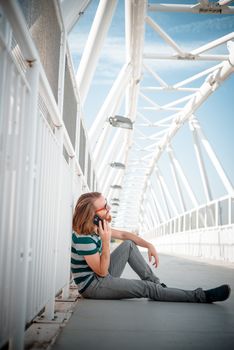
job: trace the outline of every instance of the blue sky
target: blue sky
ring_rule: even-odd
[[[203,129],[232,182],[234,178],[233,152],[234,148],[233,132],[234,128],[233,108],[234,88],[234,73],[221,86],[199,109],[196,114]],[[117,75],[125,61],[124,16],[124,0],[119,0],[115,14],[107,37],[104,46],[87,100],[84,107],[85,121],[88,128],[90,127]],[[160,13],[150,12],[150,17],[166,31],[183,49],[191,50],[234,31],[234,15],[202,15],[187,13]],[[199,61],[194,63],[186,62],[154,60],[148,63],[168,84],[173,84],[189,77],[219,63]],[[77,69],[87,36],[99,2],[97,0],[93,0],[70,34],[69,39],[75,69]],[[198,171],[193,168],[191,172],[191,166],[195,160],[193,153],[191,135],[186,124],[174,138],[173,143],[176,153],[183,166],[186,173],[196,186],[199,181]],[[147,24],[145,36],[145,52],[173,52],[162,39]],[[170,94],[162,92],[146,93],[154,102],[162,104],[187,95],[181,92]],[[225,194],[211,165],[206,161],[215,197]],[[144,115],[152,121],[158,120],[165,115],[150,111],[145,111]],[[229,54],[225,44],[207,53]],[[144,72],[144,79],[141,84],[142,87],[151,84],[152,78]],[[166,178],[168,164],[162,156],[161,163],[162,170]],[[191,84],[197,87],[201,86],[204,81],[204,77]],[[146,106],[145,101],[140,98],[138,102],[139,107]],[[176,1],[163,1],[163,3],[180,3]],[[186,1],[186,3],[194,3],[197,1]],[[160,3],[160,1],[149,1],[153,3]],[[198,194],[202,203],[202,195]],[[153,132],[144,130],[147,133]]]

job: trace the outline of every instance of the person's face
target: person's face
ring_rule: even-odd
[[[100,218],[104,219],[109,222],[111,221],[111,217],[109,213],[111,209],[106,200],[103,196],[101,196],[94,201],[95,212]]]

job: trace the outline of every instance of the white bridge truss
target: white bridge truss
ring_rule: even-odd
[[[101,108],[98,112],[89,132],[89,140],[93,153],[95,166],[98,178],[99,189],[104,192],[110,202],[117,200],[114,216],[114,225],[144,232],[153,232],[152,227],[156,229],[191,209],[198,209],[202,204],[206,205],[216,199],[212,195],[211,186],[202,153],[202,146],[214,166],[230,200],[233,195],[233,186],[210,144],[203,133],[195,112],[221,84],[233,73],[234,51],[234,32],[207,43],[191,51],[187,51],[178,44],[153,20],[151,15],[153,11],[160,11],[169,12],[172,17],[174,12],[180,12],[224,14],[234,14],[234,9],[226,2],[216,2],[202,1],[193,5],[179,4],[151,4],[146,1],[125,1],[126,54],[126,62],[123,66]],[[83,53],[77,74],[77,82],[79,87],[82,104],[84,104],[105,36],[116,7],[116,1],[101,1]],[[173,150],[173,140],[176,134],[184,128],[185,124],[189,124],[204,194],[204,202],[200,203],[196,196],[196,192],[186,175]],[[154,67],[155,60],[177,60],[180,65],[182,61],[190,62],[192,67],[196,61],[206,61],[210,63],[210,67],[181,81],[171,84],[161,78],[160,74]],[[159,35],[167,46],[172,49],[172,53],[149,53],[144,48],[145,32],[147,25],[154,29],[155,35]],[[117,130],[113,136],[113,128],[109,122],[109,117],[119,113],[120,103],[125,97],[125,116],[131,119],[134,125],[133,130]],[[177,191],[176,197],[172,198],[165,179],[160,171],[160,158],[164,153],[168,153],[168,168],[171,167],[174,186]],[[163,92],[168,95],[169,102],[161,105],[156,101],[159,92]],[[110,164],[118,160],[125,165],[126,170],[111,168]],[[223,53],[215,54],[209,52],[213,49],[224,45]],[[147,86],[147,75],[151,75],[155,81],[155,86]],[[108,134],[112,134],[112,142],[108,139]],[[185,200],[185,192],[191,203]],[[113,185],[122,186],[114,190]],[[151,110],[150,118],[146,115]],[[178,93],[182,93],[182,97],[178,97]],[[156,98],[151,98],[153,92]],[[200,86],[196,83],[202,81]]]
[[[72,213],[77,199],[81,193],[89,191],[101,191],[112,206],[113,226],[128,229],[156,242],[160,250],[234,261],[234,199],[233,184],[201,126],[203,116],[199,109],[234,72],[234,32],[229,33],[210,42],[206,42],[200,37],[201,46],[190,50],[186,49],[174,40],[155,19],[154,13],[167,12],[171,19],[175,13],[194,13],[200,16],[211,15],[217,16],[234,15],[233,1],[191,1],[187,4],[183,1],[174,4],[143,0],[125,0],[125,57],[121,68],[88,130],[84,112],[106,38],[118,5],[118,0],[100,0],[77,71],[75,71],[68,36],[81,17],[85,16],[91,0],[42,0],[37,2],[29,0],[0,0],[0,234],[0,348],[23,349],[25,325],[43,310],[45,319],[54,319],[54,296],[62,290],[64,299],[68,296],[70,280],[70,249]],[[172,68],[182,64],[193,67],[197,62],[206,62],[206,68],[175,82]],[[185,130],[192,147],[185,143],[183,153],[189,155],[189,165],[184,163],[176,145]],[[148,51],[147,30],[162,40],[166,51],[160,51],[156,43],[154,50]],[[211,165],[222,188],[222,195],[217,195],[210,170]],[[172,79],[164,78],[159,67],[167,62]],[[191,171],[195,173],[200,186],[192,180]]]

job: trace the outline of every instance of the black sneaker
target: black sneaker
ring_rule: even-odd
[[[163,283],[161,283],[161,285],[163,288],[167,288],[167,285]]]
[[[226,285],[222,285],[216,288],[211,289],[204,291],[206,296],[206,302],[209,303],[215,302],[222,301],[226,300],[230,296],[231,290],[230,286],[225,284]]]

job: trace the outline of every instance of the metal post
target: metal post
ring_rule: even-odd
[[[150,183],[149,186],[149,197],[153,207],[153,209],[155,213],[156,219],[157,217],[157,222],[159,223],[163,222],[162,221],[157,205],[154,199],[153,193],[153,189]]]
[[[93,149],[93,157],[95,160],[97,165],[98,163],[99,165],[99,161],[102,155],[102,153],[106,152],[106,147],[104,151],[104,145],[106,141],[107,143],[107,138],[110,131],[111,126],[109,123],[105,123],[100,136],[96,143],[96,144]],[[110,144],[110,147],[108,145],[108,149],[112,146]]]
[[[185,188],[186,189],[189,196],[194,206],[197,206],[198,204],[198,202],[192,189],[188,181],[180,164],[178,160],[178,158],[177,160],[173,151],[173,163],[176,169],[180,176]],[[171,151],[172,153],[172,149],[171,147]]]
[[[164,193],[168,199],[169,203],[170,203],[171,207],[176,215],[178,214],[178,210],[175,203],[173,199],[165,182],[164,178],[160,172],[159,169],[159,167],[157,167],[156,170],[157,175],[159,179],[161,185],[163,189]]]
[[[159,176],[157,170],[156,168],[155,174],[154,172],[156,180],[159,188],[162,200],[163,203],[166,210],[167,215],[168,219],[171,218],[171,214],[169,208],[166,198],[164,191],[164,190],[160,181]]]
[[[196,121],[196,130],[207,153],[217,172],[226,190],[229,195],[233,195],[234,193],[233,185],[232,184],[225,172],[221,164],[216,155],[209,142],[202,131],[198,121]]]
[[[149,205],[151,209],[151,213],[153,218],[154,218],[154,223],[153,227],[154,227],[158,224],[160,223],[160,218],[159,220],[158,212],[153,199],[150,195],[151,194],[147,194],[149,195]]]
[[[62,116],[63,113],[63,109],[64,95],[64,80],[65,74],[66,48],[66,34],[63,30],[61,33],[60,52],[59,72],[58,93],[58,106]]]
[[[154,199],[156,206],[158,209],[159,213],[159,217],[161,218],[160,222],[162,222],[166,221],[166,218],[161,206],[156,196],[154,185],[154,184],[155,183],[151,182],[152,191],[152,195]]]
[[[150,228],[154,227],[155,225],[154,218],[151,207],[150,206],[148,200],[147,202],[146,200],[145,205],[147,209],[147,215],[149,219],[150,223]]]
[[[232,203],[232,197],[230,197],[232,196],[228,197],[228,224],[231,225],[231,217]]]
[[[192,130],[193,140],[196,155],[199,168],[202,182],[205,194],[206,199],[207,203],[213,199],[209,182],[203,158],[199,141],[197,130],[199,128],[199,124],[197,119],[194,118],[190,120],[190,129]]]
[[[108,31],[115,9],[118,0],[101,0],[98,7],[90,32],[81,60],[77,73],[77,83],[79,87],[79,92],[81,97],[82,105],[84,105],[95,69],[105,37]]]
[[[178,174],[174,163],[175,161],[171,146],[169,146],[168,145],[167,150],[169,157],[172,173],[174,179],[175,185],[177,192],[181,208],[182,211],[186,211],[187,210],[186,205],[183,194],[178,177]]]
[[[63,13],[64,23],[66,27],[66,31],[69,33],[72,29],[75,24],[83,14],[86,8],[89,4],[91,0],[81,0],[77,1],[71,0],[68,0],[64,1],[60,1],[61,3],[62,11]]]
[[[107,136],[110,131],[111,133],[111,126],[107,119],[105,123],[104,121],[104,125],[101,133],[96,142],[93,146],[94,154],[93,156],[97,164],[99,164],[100,157],[101,159],[102,157],[104,152],[105,155],[106,151],[106,150],[104,146],[105,142],[107,142]],[[115,101],[113,101],[112,113],[110,114],[113,116],[115,115],[119,107],[119,106],[124,94],[124,88],[121,93],[117,96],[116,97]],[[108,145],[108,149],[110,148]]]
[[[115,107],[116,106],[115,101],[119,100],[120,96],[123,96],[127,84],[130,76],[131,70],[132,69],[131,65],[127,63],[122,68],[112,87],[107,96],[90,129],[89,136],[89,140],[92,141],[92,146],[94,146],[100,134],[101,128],[102,130],[103,125],[111,115]]]

